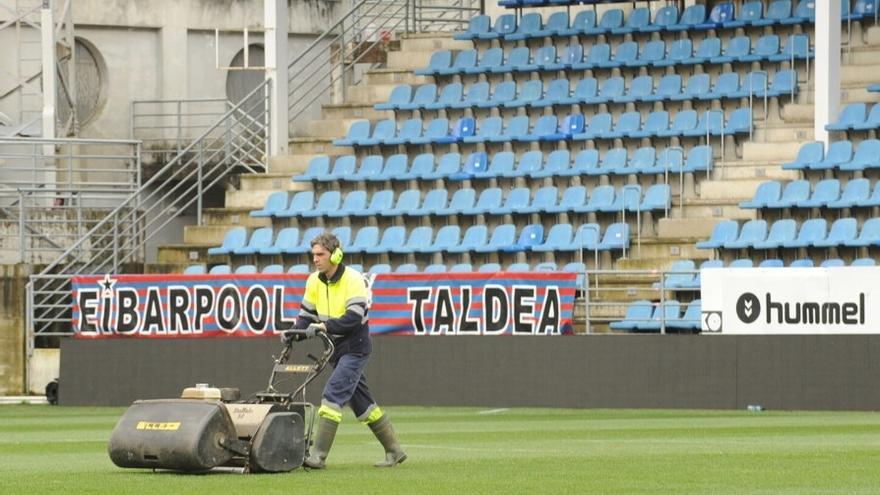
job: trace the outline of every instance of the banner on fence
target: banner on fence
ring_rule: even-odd
[[[296,274],[222,275],[173,275],[110,275],[73,277],[72,325],[77,338],[259,337],[276,334],[294,324],[308,276]],[[415,335],[553,335],[571,332],[577,274],[557,272],[532,273],[381,274],[364,276],[371,291],[370,326],[372,334]]]
[[[794,268],[706,269],[701,272],[702,333],[711,334],[880,334],[880,312],[875,302],[880,290],[877,267],[836,267],[832,268]]]

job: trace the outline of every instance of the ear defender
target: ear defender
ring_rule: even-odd
[[[333,250],[330,257],[330,261],[335,265],[339,265],[342,262],[344,254],[340,247],[338,247]]]

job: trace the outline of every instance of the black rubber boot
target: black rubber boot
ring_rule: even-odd
[[[324,417],[320,417],[318,423],[317,432],[309,456],[304,462],[305,466],[314,469],[323,469],[326,467],[325,462],[333,443],[338,427],[339,423]]]
[[[392,467],[402,462],[407,459],[407,455],[403,450],[399,443],[394,429],[390,421],[385,414],[378,420],[368,425],[385,450],[385,460],[374,465],[377,467]]]

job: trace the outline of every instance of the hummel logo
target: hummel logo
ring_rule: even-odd
[[[760,303],[756,295],[749,293],[743,293],[737,301],[736,308],[737,315],[741,321],[748,324],[754,322],[760,316]]]

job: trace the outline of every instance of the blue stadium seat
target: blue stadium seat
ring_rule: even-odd
[[[686,162],[683,171],[686,172],[693,172],[708,171],[712,169],[714,165],[713,148],[708,145],[701,145],[692,148],[689,150]]]
[[[485,263],[479,267],[477,271],[480,273],[493,273],[502,271],[501,267],[499,263]],[[453,266],[450,272],[454,272],[457,265]]]
[[[798,90],[798,84],[796,72],[790,69],[778,71],[775,75],[772,83],[768,91],[768,97],[774,97],[797,94]]]
[[[645,146],[637,149],[630,158],[626,167],[622,170],[618,170],[617,173],[622,174],[640,174],[654,169],[656,161],[656,149],[652,146]]]
[[[710,91],[711,81],[709,74],[693,74],[688,80],[682,92],[672,96],[670,99],[674,101],[682,101],[699,99]]]
[[[639,324],[647,323],[653,315],[654,310],[651,302],[647,300],[638,300],[628,304],[625,315],[623,320],[610,322],[609,326],[611,330],[622,331],[632,331],[637,329]]]
[[[515,156],[512,152],[501,152],[493,155],[491,164],[488,163],[488,155],[484,152],[474,152],[469,155],[462,168],[461,172],[451,175],[450,180],[488,179],[499,176],[505,172],[513,169],[513,165]]]
[[[269,246],[262,247],[258,252],[262,255],[278,255],[287,253],[289,248],[295,248],[299,243],[299,229],[296,227],[287,227],[280,230],[275,238],[274,242]]]
[[[728,135],[745,134],[751,132],[753,123],[752,114],[752,109],[748,107],[742,107],[731,112],[727,123],[723,129],[723,134]]]
[[[516,16],[512,14],[504,14],[497,17],[494,27],[488,33],[480,33],[477,37],[482,40],[502,38],[515,32],[517,27]]]
[[[840,181],[837,179],[826,179],[818,182],[810,197],[811,198],[801,200],[797,202],[796,206],[803,208],[820,208],[824,206],[828,203],[839,199],[840,193]]]
[[[723,73],[717,78],[713,87],[710,91],[699,96],[704,100],[710,100],[733,97],[739,92],[740,84],[739,73],[735,72],[726,72],[728,73]]]
[[[585,34],[596,27],[596,11],[587,9],[578,12],[571,23],[571,26],[567,29],[561,30],[558,34],[562,36],[576,36],[581,34]]]
[[[679,148],[672,148],[668,147],[656,154],[657,159],[653,168],[644,168],[641,173],[650,174],[663,174],[669,171],[669,173],[680,172],[685,172],[683,150]]]
[[[476,67],[477,61],[477,51],[473,49],[466,49],[458,52],[451,66],[438,68],[435,73],[435,75],[450,75],[464,73],[469,68]]]
[[[330,190],[323,193],[318,199],[313,209],[301,212],[301,216],[308,218],[327,216],[331,213],[339,209],[342,201],[341,195],[338,190]]]
[[[380,172],[367,177],[367,180],[373,182],[389,181],[394,180],[401,180],[401,176],[407,173],[408,166],[407,162],[408,158],[406,154],[393,154],[395,155],[388,156]]]
[[[544,154],[539,150],[534,150],[524,153],[520,158],[518,164],[515,170],[504,171],[501,175],[506,178],[525,177],[541,170]]]
[[[588,53],[583,62],[572,66],[572,69],[577,70],[581,70],[598,68],[610,62],[611,52],[610,46],[606,43],[597,43],[592,45]]]
[[[614,98],[613,102],[622,103],[641,101],[646,97],[652,95],[654,91],[654,81],[653,77],[649,75],[639,76],[632,80],[630,87],[626,94]]]
[[[421,154],[414,159],[410,172],[401,179],[406,180],[416,179],[433,180],[445,178],[459,171],[461,164],[461,157],[459,153],[451,152],[441,156],[435,169],[433,165],[435,156],[431,153]]]
[[[490,73],[497,74],[510,73],[518,70],[522,67],[529,66],[531,59],[531,55],[528,47],[522,45],[511,50],[506,59],[500,66],[490,68]]]
[[[604,12],[596,28],[587,30],[585,34],[599,34],[611,32],[613,29],[622,27],[624,19],[624,15],[622,9],[609,9]]]
[[[267,197],[266,202],[263,208],[259,210],[253,210],[248,214],[252,217],[269,217],[274,216],[287,209],[289,197],[287,191],[278,191],[272,193]]]
[[[669,127],[669,113],[665,110],[659,110],[650,113],[645,120],[644,124],[641,129],[629,132],[627,137],[636,138],[645,138],[657,136],[661,132],[666,131]]]
[[[850,179],[841,193],[839,199],[828,202],[825,206],[833,209],[852,208],[869,199],[871,192],[870,180],[864,178],[858,178],[854,179]]]
[[[670,137],[681,136],[695,128],[697,124],[697,115],[695,110],[681,110],[674,116],[670,129],[658,133],[658,136],[663,137]]]
[[[427,103],[422,107],[431,110],[438,110],[451,108],[453,104],[460,102],[463,96],[463,85],[460,83],[451,83],[444,86],[440,93],[438,98],[433,102]]]
[[[415,75],[431,75],[438,74],[440,70],[448,68],[452,62],[452,53],[448,50],[439,50],[441,51],[436,51],[431,55],[428,66],[414,71]]]
[[[425,195],[424,201],[422,203],[418,208],[408,211],[405,215],[416,217],[434,215],[438,211],[445,207],[448,197],[448,191],[443,188],[435,188],[429,190]]]
[[[739,225],[735,220],[724,220],[715,224],[710,238],[704,241],[698,241],[695,246],[699,249],[721,249],[726,243],[736,241],[738,237]]]
[[[546,238],[541,244],[533,246],[531,250],[538,252],[550,252],[568,250],[572,243],[573,227],[567,223],[559,223],[553,225],[550,229]]]
[[[443,263],[439,263],[437,264],[433,264],[427,265],[422,272],[428,274],[433,273],[447,273],[447,266]]]
[[[577,104],[595,100],[597,98],[598,90],[598,83],[596,79],[592,77],[589,77],[582,79],[577,83],[571,96],[560,101],[561,104]]]
[[[452,128],[447,136],[434,137],[432,142],[436,144],[453,144],[460,141],[466,137],[474,135],[475,126],[476,126],[474,118],[470,117],[462,117],[456,121],[456,123]]]
[[[535,142],[544,140],[545,137],[556,133],[558,123],[556,115],[550,115],[542,115],[537,121],[533,129],[527,134],[519,138],[520,141],[529,142]]]
[[[699,29],[714,29],[722,27],[724,23],[734,18],[734,6],[732,2],[723,2],[715,5],[712,9],[707,19],[702,23],[693,27]]]
[[[504,58],[504,54],[503,49],[499,47],[495,47],[484,51],[480,57],[478,64],[472,67],[467,67],[463,69],[463,72],[467,74],[479,74],[492,72],[492,69],[502,65]]]
[[[665,59],[659,61],[654,65],[661,67],[667,67],[682,64],[693,57],[693,45],[692,40],[688,38],[673,40]]]
[[[368,271],[368,274],[374,275],[391,273],[392,271],[390,264],[379,263],[379,264],[372,265]]]
[[[693,29],[704,22],[706,18],[706,6],[702,4],[694,4],[685,8],[678,23],[666,27],[668,31],[685,31]]]
[[[295,176],[291,179],[296,182],[307,182],[315,180],[320,176],[324,175],[329,173],[330,163],[329,157],[325,155],[314,157],[308,164],[306,172],[298,176]]]
[[[584,47],[579,43],[571,43],[565,47],[559,58],[559,64],[561,64],[562,68],[570,68],[577,64],[583,63]]]
[[[452,103],[449,107],[456,109],[465,109],[475,107],[480,103],[486,102],[489,98],[489,82],[478,82],[469,86],[466,96],[462,101]]]
[[[374,107],[377,110],[396,110],[400,108],[400,105],[404,105],[410,103],[412,96],[412,86],[406,84],[402,84],[394,87],[392,90],[388,100],[384,103],[375,104]]]
[[[316,180],[322,182],[334,182],[345,178],[355,173],[357,163],[355,155],[344,155],[336,158],[333,167],[329,173],[316,177]]]
[[[789,25],[815,22],[815,0],[800,0],[793,13],[790,17],[780,20],[781,24]],[[849,1],[841,1],[842,7],[841,9],[842,13],[841,19],[845,20],[849,10]]]
[[[865,121],[861,123],[853,124],[852,126],[852,130],[871,130],[880,128],[880,104],[874,104],[869,112]]]
[[[210,268],[208,274],[213,275],[227,275],[232,273],[230,266],[225,264],[217,265]]]
[[[507,121],[507,125],[500,135],[491,139],[491,142],[497,142],[502,143],[512,141],[519,141],[524,136],[529,135],[529,119],[528,115],[518,115]]]
[[[639,31],[644,32],[654,32],[665,31],[670,26],[675,25],[678,20],[678,10],[675,5],[661,7],[655,14],[654,19],[649,25],[640,26]]]
[[[396,107],[400,110],[414,110],[424,108],[428,105],[435,102],[437,98],[437,89],[436,84],[431,83],[422,85],[417,88],[411,101],[407,103],[401,103]]]
[[[586,265],[581,262],[572,262],[568,263],[562,267],[561,271],[568,273],[577,273],[576,283],[578,290],[584,288],[586,284]]]
[[[751,246],[753,248],[763,250],[780,248],[787,243],[793,241],[797,235],[797,225],[795,221],[791,219],[781,219],[776,221],[771,225],[766,238],[762,240],[754,242]]]
[[[572,177],[587,174],[598,166],[599,158],[598,151],[595,149],[585,149],[577,153],[575,159],[574,166],[561,175],[567,177]]]
[[[503,108],[516,108],[530,106],[541,99],[543,95],[543,82],[539,79],[535,79],[525,82],[517,97],[512,100],[508,101],[503,104]]]
[[[768,199],[765,205],[768,208],[782,209],[795,207],[799,202],[808,200],[810,193],[810,184],[808,180],[796,180],[788,183],[783,190],[781,195],[778,200],[772,200]]]
[[[461,232],[459,225],[446,225],[439,229],[433,243],[420,249],[420,252],[425,253],[444,252],[448,251],[452,248],[459,245]]]
[[[692,129],[683,131],[682,135],[689,137],[697,137],[706,136],[707,132],[714,136],[720,135],[724,125],[724,112],[721,110],[708,110],[699,112],[699,119],[697,125]]]
[[[641,100],[650,102],[670,100],[681,94],[682,90],[681,85],[681,76],[678,74],[670,74],[662,77],[657,86],[656,92],[651,95],[645,96]]]
[[[612,118],[610,113],[600,113],[598,114],[594,114],[590,120],[588,125],[584,128],[584,132],[572,136],[572,139],[577,140],[591,140],[604,137],[606,134],[611,132]]]
[[[614,202],[601,211],[610,213],[615,212],[621,212],[625,207],[626,211],[635,212],[638,210],[642,198],[641,191],[641,186],[637,184],[623,186],[616,195]]]
[[[859,235],[856,239],[843,243],[848,247],[863,247],[876,246],[880,241],[880,218],[868,218],[863,224],[859,233]]]
[[[781,24],[783,20],[790,18],[792,14],[792,6],[790,0],[773,0],[768,7],[766,14],[763,18],[754,20],[752,24],[756,26],[770,26],[776,24]]]
[[[481,192],[477,201],[473,208],[464,209],[461,213],[465,215],[469,215],[490,214],[497,210],[501,206],[503,199],[501,188],[495,187],[485,189]]]
[[[858,146],[852,160],[840,164],[840,170],[849,171],[857,171],[880,167],[880,140],[874,139],[864,139]]]
[[[628,153],[626,148],[614,148],[605,152],[598,167],[588,170],[586,174],[594,176],[603,176],[614,173],[626,166]]]
[[[430,144],[436,140],[447,137],[449,132],[449,126],[448,119],[444,118],[435,118],[428,123],[422,136],[417,138],[413,138],[409,140],[410,143],[416,145],[421,145]]]
[[[350,191],[345,197],[340,208],[334,211],[327,212],[327,216],[336,218],[352,216],[359,212],[363,211],[367,206],[367,198],[366,191],[360,190],[356,190],[354,191]]]
[[[724,28],[731,28],[744,27],[762,18],[763,14],[763,6],[761,1],[751,1],[741,5],[740,9],[735,18],[724,22]]]
[[[490,108],[503,106],[503,105],[516,99],[517,91],[516,81],[511,80],[509,81],[504,81],[495,85],[492,89],[492,95],[488,100],[481,102],[477,102],[476,106],[480,108]]]
[[[235,268],[234,274],[254,274],[258,273],[257,267],[252,264],[244,264],[246,265],[241,265]]]
[[[564,249],[566,251],[579,251],[584,250],[591,251],[599,249],[600,241],[600,236],[599,225],[595,223],[584,223],[574,233],[571,245]]]
[[[801,60],[814,57],[815,53],[811,50],[809,36],[805,34],[796,34],[786,37],[786,44],[779,53],[770,56],[769,60],[773,62],[791,61],[792,59]]]
[[[296,193],[295,193],[288,206],[286,209],[276,212],[275,216],[281,218],[289,218],[302,215],[304,212],[312,210],[314,207],[314,191],[301,191]]]
[[[856,0],[855,4],[849,17],[855,20],[860,20],[866,18],[871,18],[875,17],[879,6],[880,8],[880,0]],[[843,3],[850,3],[848,2],[842,2]]]
[[[531,190],[527,187],[517,187],[508,192],[501,207],[498,208],[491,213],[496,214],[516,214],[521,209],[527,208],[531,199]]]
[[[855,239],[858,233],[858,226],[856,218],[839,218],[833,222],[826,238],[814,241],[812,246],[821,248],[830,247],[844,247],[846,243]]]
[[[821,262],[819,266],[822,268],[833,268],[847,266],[843,259],[837,258],[829,258]]]
[[[461,240],[461,243],[454,246],[450,246],[447,250],[451,253],[465,253],[476,250],[485,246],[488,238],[488,230],[486,225],[473,225],[466,230]]]
[[[612,28],[611,31],[614,34],[627,34],[640,31],[650,25],[651,17],[650,9],[646,7],[632,9],[629,14],[624,25],[616,28]]]
[[[566,175],[570,169],[570,152],[566,149],[559,149],[551,152],[547,157],[546,161],[541,168],[535,169],[527,174],[532,178],[543,178]]]
[[[651,66],[656,64],[665,59],[666,55],[666,43],[662,40],[652,40],[647,43],[635,61],[630,64],[633,66]]]
[[[232,254],[236,248],[237,249],[245,247],[247,240],[247,230],[243,227],[232,227],[225,233],[224,238],[220,246],[211,248],[208,249],[208,255],[213,255]]]
[[[639,45],[634,41],[625,41],[617,46],[612,59],[600,64],[599,67],[605,68],[624,67],[636,65],[636,61],[638,57]]]
[[[856,266],[865,267],[872,267],[877,265],[877,261],[872,258],[859,258],[852,261],[851,266],[858,267]]]
[[[405,245],[406,241],[406,228],[402,226],[393,226],[384,230],[380,241],[376,244],[370,247],[366,247],[363,252],[371,254],[390,253],[394,248],[398,248]]]
[[[809,166],[809,170],[829,170],[838,168],[843,164],[852,161],[853,155],[853,149],[852,142],[848,140],[832,142],[829,147],[828,152],[824,160],[814,163]]]
[[[463,32],[455,33],[453,37],[456,40],[473,40],[478,39],[480,34],[488,34],[491,29],[491,17],[488,15],[478,15],[471,18],[469,21],[467,29]]]
[[[695,299],[689,303],[682,316],[678,318],[667,319],[665,323],[667,332],[699,332],[701,328],[702,314],[700,299]]]
[[[625,248],[629,248],[630,242],[629,225],[624,223],[615,223],[608,226],[606,229],[602,239],[598,246],[598,250],[603,251],[624,249]]]
[[[362,158],[360,167],[356,169],[356,172],[340,178],[341,180],[362,182],[376,175],[380,174],[384,165],[384,157],[380,155],[370,155]]]
[[[857,125],[865,122],[867,109],[865,103],[853,103],[846,106],[841,112],[837,121],[826,125],[824,129],[831,131],[845,131],[853,128],[854,125]]]
[[[185,275],[203,275],[207,273],[205,264],[197,264],[195,265],[191,265],[186,267],[183,273]]]
[[[659,304],[655,308],[650,321],[646,322],[640,322],[636,324],[636,331],[658,332],[665,328],[668,322],[672,322],[680,320],[681,313],[679,300],[666,300]]]
[[[704,260],[700,265],[699,270],[692,281],[688,284],[681,287],[684,288],[688,288],[699,289],[701,286],[701,271],[705,269],[718,268],[723,268],[723,260]]]
[[[479,143],[489,141],[501,135],[503,127],[503,121],[502,117],[494,116],[482,120],[476,133],[472,136],[466,137],[462,140],[466,143]]]
[[[470,188],[460,188],[451,197],[448,204],[436,211],[435,214],[439,216],[445,216],[461,214],[465,210],[474,207],[476,200],[476,193],[474,189]]]
[[[575,209],[575,213],[586,213],[604,211],[608,211],[615,200],[615,190],[613,185],[601,185],[591,189],[587,203]]]
[[[611,131],[603,133],[602,138],[608,139],[629,137],[631,133],[639,131],[641,128],[641,114],[638,110],[622,113]]]
[[[823,218],[813,218],[805,221],[801,226],[796,239],[783,244],[785,248],[811,247],[816,242],[820,241],[826,238],[827,232],[827,221]]]
[[[551,81],[548,85],[546,92],[542,98],[534,102],[529,106],[538,107],[544,107],[558,105],[569,98],[570,89],[568,78],[559,78]]]
[[[549,262],[544,262],[540,263],[535,266],[534,270],[538,272],[553,272],[558,271],[557,263],[551,261]]]
[[[866,199],[859,202],[857,206],[862,207],[867,207],[880,206],[880,180],[875,185],[874,189],[871,194],[869,198]]]
[[[351,244],[352,236],[352,231],[350,226],[339,226],[332,229],[331,233],[338,238],[342,246],[346,245]]]
[[[802,259],[798,259],[791,262],[789,266],[791,268],[810,268],[815,266],[813,260],[809,258],[804,258]]]
[[[533,34],[536,37],[547,37],[560,35],[569,28],[569,15],[567,11],[559,11],[551,14],[544,26]]]
[[[744,223],[740,231],[739,236],[734,240],[725,241],[722,247],[726,249],[738,249],[751,247],[757,242],[763,241],[767,235],[767,222],[762,219],[750,220]]]
[[[299,244],[287,246],[283,253],[284,254],[302,254],[310,252],[311,247],[310,243],[314,238],[326,230],[322,227],[310,227],[303,232]]]
[[[759,185],[752,199],[747,201],[741,202],[739,206],[746,209],[757,209],[766,208],[770,202],[779,202],[782,192],[782,186],[779,181],[772,180],[763,182]]]
[[[546,213],[556,213],[573,212],[578,208],[584,206],[587,200],[587,194],[585,186],[571,186],[566,189],[558,203],[552,207],[546,209]]]
[[[305,264],[296,264],[291,266],[287,269],[286,273],[291,274],[310,274],[309,265]]]
[[[671,190],[669,184],[652,184],[645,193],[644,199],[639,207],[641,211],[664,210],[671,208]]]
[[[421,252],[430,246],[432,242],[434,232],[433,227],[427,226],[418,226],[411,230],[408,238],[405,243],[403,242],[392,245],[387,251],[401,254]],[[392,226],[389,230],[395,228]],[[384,235],[383,240],[384,243]]]
[[[524,40],[533,37],[537,37],[537,32],[542,29],[543,20],[540,13],[530,12],[522,15],[514,32],[504,35],[504,39],[508,41],[513,41]]]
[[[385,143],[385,140],[394,137],[397,131],[396,119],[386,119],[377,122],[373,129],[372,135],[368,138],[361,139],[354,144],[358,146],[373,146]]]
[[[815,164],[821,162],[824,158],[824,143],[820,141],[813,141],[802,144],[794,162],[784,163],[781,167],[786,170],[803,170],[811,168]]]
[[[350,125],[348,132],[345,138],[337,139],[332,142],[336,146],[353,146],[359,143],[361,140],[369,138],[370,126],[369,120],[357,120]]]
[[[379,236],[379,231],[377,227],[373,226],[365,226],[358,230],[352,242],[348,245],[344,245],[342,249],[347,253],[366,253],[368,248],[373,248],[378,244]]]
[[[412,139],[416,139],[422,135],[423,125],[421,118],[411,118],[413,119],[408,119],[403,122],[396,136],[385,138],[382,144],[387,145],[401,145],[409,143]]]
[[[712,59],[721,55],[721,40],[716,37],[710,37],[702,40],[691,57],[682,60],[682,63],[690,65],[711,63]]]
[[[503,224],[495,227],[489,242],[482,246],[478,246],[473,250],[479,253],[486,253],[503,251],[504,248],[514,244],[516,240],[516,227],[512,224]]]
[[[566,64],[558,58],[558,57],[555,45],[549,45],[539,48],[535,56],[535,64],[537,65],[539,70],[546,71],[556,71],[566,69]]]
[[[782,268],[786,265],[783,260],[778,258],[772,258],[766,259],[761,261],[758,266],[760,268]]]
[[[712,64],[734,63],[735,62],[741,61],[751,55],[751,38],[748,36],[738,36],[730,39],[722,54],[711,59]]]
[[[669,289],[674,289],[688,286],[692,283],[695,276],[693,272],[697,269],[693,260],[675,260],[667,271],[661,282],[652,283],[652,287],[658,289],[662,288]]]
[[[543,236],[544,226],[541,224],[532,224],[524,226],[518,239],[516,242],[507,244],[503,248],[503,252],[524,252],[531,251],[534,246],[540,245],[543,241]]]

